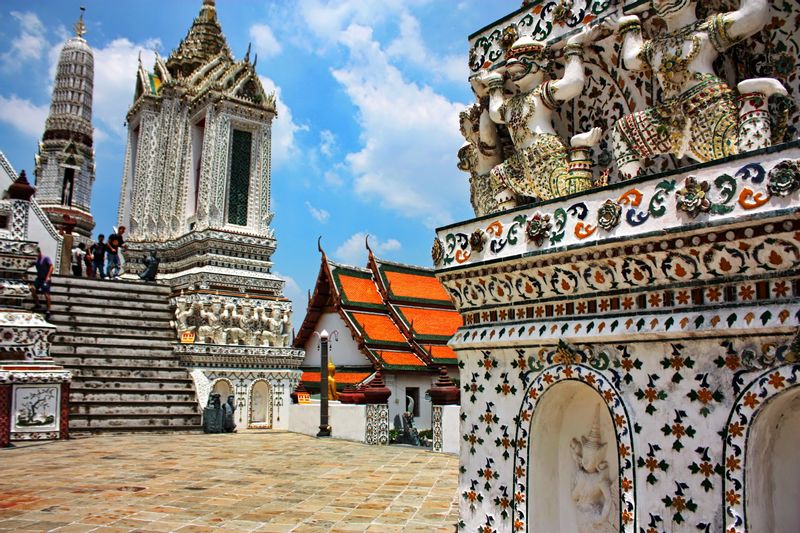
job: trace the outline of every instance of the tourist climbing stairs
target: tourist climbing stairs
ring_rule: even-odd
[[[112,281],[56,276],[52,285],[52,322],[58,329],[52,340],[51,354],[56,362],[72,372],[73,378],[70,399],[70,430],[72,434],[89,433],[161,431],[192,431],[200,429],[200,414],[191,377],[173,354],[174,331],[170,325],[171,313],[168,301],[169,289],[159,285],[130,281]]]

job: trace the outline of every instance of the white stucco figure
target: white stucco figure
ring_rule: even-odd
[[[613,136],[614,154],[623,179],[640,175],[643,159],[658,155],[672,154],[678,157],[687,156],[699,162],[707,162],[748,150],[770,146],[772,138],[766,99],[773,94],[787,95],[786,89],[775,79],[761,78],[742,81],[738,87],[743,103],[737,103],[737,93],[715,73],[713,65],[718,56],[739,42],[761,31],[770,19],[770,3],[766,0],[742,0],[738,10],[709,16],[699,21],[696,15],[697,2],[688,0],[652,0],[656,13],[667,24],[667,32],[652,39],[644,39],[637,15],[624,16],[609,24],[623,36],[622,58],[625,68],[635,71],[651,71],[663,90],[663,100],[653,107],[624,116],[614,125]]]
[[[488,86],[490,118],[495,122],[507,126],[517,152],[491,171],[493,181],[511,190],[519,198],[531,197],[546,200],[587,190],[593,186],[591,167],[588,149],[600,139],[601,131],[598,127],[572,139],[572,147],[585,149],[569,151],[553,127],[554,112],[562,103],[573,99],[581,94],[585,81],[585,71],[583,61],[583,45],[601,36],[597,27],[586,28],[569,38],[565,47],[566,65],[562,79],[544,81],[551,61],[551,53],[546,43],[538,42],[527,36],[517,39],[506,52],[506,73],[512,83],[510,88],[501,72],[484,72],[480,78]]]
[[[609,465],[606,459],[607,449],[607,443],[602,441],[602,437],[600,429],[600,413],[598,407],[595,412],[593,423],[589,434],[579,438],[573,438],[570,445],[571,451],[576,467],[576,472],[571,495],[576,508],[579,533],[586,533],[609,532],[615,531],[610,522],[613,502],[609,472]]]

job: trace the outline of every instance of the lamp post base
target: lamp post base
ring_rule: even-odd
[[[320,425],[319,427],[319,431],[316,436],[319,437],[330,437],[331,435],[331,426],[329,425]]]

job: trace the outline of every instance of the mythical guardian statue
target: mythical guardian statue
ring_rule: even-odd
[[[566,65],[563,77],[554,81],[544,79],[551,62],[551,52],[546,44],[525,36],[516,40],[506,52],[505,72],[513,86],[508,87],[504,76],[500,71],[484,72],[480,78],[488,88],[490,117],[495,123],[507,125],[516,153],[492,169],[491,175],[497,189],[508,188],[516,197],[507,202],[505,198],[498,198],[498,203],[510,208],[524,196],[547,200],[587,190],[593,187],[589,148],[599,140],[601,133],[599,127],[571,138],[572,151],[568,149],[553,128],[553,112],[562,103],[577,97],[582,91],[585,80],[583,57],[583,44],[600,37],[599,26],[585,28],[568,39],[565,48]],[[506,92],[509,87],[517,92]]]
[[[714,72],[713,63],[718,56],[737,43],[762,30],[769,19],[770,6],[768,0],[741,0],[741,7],[735,11],[712,15],[701,21],[696,16],[697,2],[688,0],[653,0],[654,9],[667,25],[667,32],[651,39],[643,39],[640,20],[636,15],[625,16],[608,24],[623,36],[622,58],[625,68],[636,71],[652,71],[663,90],[663,100],[654,107],[622,117],[613,128],[613,144],[616,161],[623,180],[640,174],[642,160],[651,156],[670,154],[680,157],[687,156],[699,162],[707,162],[747,150],[769,146],[771,138],[767,99],[772,94],[788,94],[779,81],[769,78],[750,79],[737,84],[744,103],[741,110],[737,104],[737,93]]]

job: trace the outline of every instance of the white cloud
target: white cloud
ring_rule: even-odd
[[[388,45],[386,52],[389,57],[403,59],[416,66],[428,70],[435,76],[444,78],[453,81],[462,82],[467,79],[469,72],[466,60],[463,56],[457,55],[442,57],[435,56],[425,47],[418,19],[406,12],[401,14],[399,23],[400,35]]]
[[[46,119],[49,112],[49,105],[36,106],[29,100],[20,98],[14,95],[7,97],[0,95],[0,121],[8,123],[23,134],[36,138],[40,138],[43,132]]]
[[[11,17],[15,19],[19,25],[20,31],[18,35],[11,40],[12,44],[10,49],[1,56],[5,68],[19,69],[24,62],[31,60],[40,60],[48,45],[47,39],[45,37],[45,27],[37,15],[31,12],[23,12],[11,11]]]
[[[328,221],[330,217],[330,213],[323,209],[319,209],[310,204],[307,200],[305,205],[312,216],[315,219],[319,222],[324,224]]]
[[[141,51],[143,65],[148,70],[152,70],[155,60],[155,50],[162,46],[159,39],[150,39],[135,44],[125,38],[117,38],[101,48],[94,48],[94,74],[93,121],[97,128],[123,142],[127,134],[127,129],[124,124],[126,115],[133,102],[138,64],[138,58]]]
[[[324,155],[328,157],[333,157],[333,151],[336,146],[336,137],[334,133],[329,130],[324,130],[320,132],[320,152]]]
[[[259,23],[250,27],[249,33],[254,45],[254,51],[264,58],[272,57],[280,54],[282,50],[282,46],[275,36],[271,28],[267,24]]]
[[[363,232],[357,232],[340,245],[334,252],[334,257],[339,261],[351,265],[361,266],[366,264],[367,254],[366,243],[367,233]],[[401,243],[395,239],[390,239],[382,241],[376,237],[369,235],[370,248],[377,254],[400,250],[402,247]]]
[[[427,4],[430,0],[299,0],[299,13],[306,23],[306,27],[318,37],[334,42],[339,39],[339,34],[350,25],[354,23],[374,26],[394,17],[414,6]]]
[[[426,85],[420,85],[406,80],[400,70],[389,62],[387,55],[373,38],[371,29],[363,26],[350,26],[341,36],[341,42],[350,52],[350,65],[333,71],[333,76],[342,86],[359,111],[358,118],[361,128],[362,150],[347,155],[346,161],[354,177],[355,192],[364,199],[377,199],[383,207],[397,211],[408,217],[421,218],[426,225],[433,228],[452,218],[447,208],[452,204],[465,202],[467,196],[467,181],[456,167],[456,154],[463,141],[459,133],[458,114],[466,105],[450,101]]]
[[[295,279],[289,276],[276,272],[274,274],[285,281],[284,294],[292,303],[293,314],[292,315],[292,321],[294,329],[299,328],[305,315],[307,306],[307,294],[304,293]]]
[[[309,127],[306,125],[299,125],[294,122],[291,110],[283,101],[281,97],[281,89],[277,86],[273,80],[264,76],[258,76],[267,94],[274,92],[277,104],[277,119],[273,122],[272,135],[272,161],[275,166],[279,166],[289,161],[298,154],[298,150],[295,137],[295,134],[300,131],[308,131]]]

